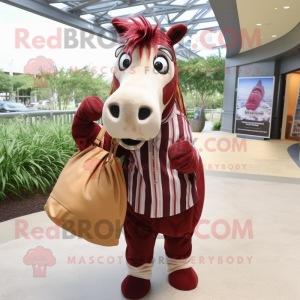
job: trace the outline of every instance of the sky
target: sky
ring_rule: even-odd
[[[115,44],[105,48],[99,45],[97,38],[94,36],[91,41],[95,47],[94,49],[85,43],[85,48],[78,46],[67,50],[64,44],[66,30],[73,30],[79,43],[83,39],[79,39],[81,34],[88,36],[89,34],[57,22],[0,2],[0,69],[9,72],[12,64],[13,72],[23,73],[25,67],[30,59],[35,59],[39,56],[43,56],[47,59],[52,59],[58,68],[62,67],[67,68],[82,68],[87,64],[98,73],[103,73],[108,78],[112,78],[112,73],[110,70],[113,66],[115,62]],[[63,33],[61,38],[62,44],[61,49],[51,49],[47,43],[52,36],[56,36],[59,29]],[[38,43],[34,43],[39,35],[45,40],[43,49],[37,49]],[[27,32],[29,36],[26,40],[27,44],[25,47],[18,37],[23,37]],[[201,52],[201,56],[207,56],[213,53],[218,54],[217,50],[213,51],[205,51]],[[56,40],[52,38],[50,46],[56,44]],[[104,43],[112,44],[111,42],[103,39]]]
[[[115,46],[109,49],[105,49],[98,44],[97,37],[92,38],[92,42],[95,46],[95,50],[86,44],[85,49],[78,47],[71,49],[64,49],[64,35],[65,29],[70,29],[71,27],[17,8],[0,2],[0,67],[5,71],[9,71],[9,62],[13,61],[13,66],[14,72],[24,72],[24,67],[30,59],[34,59],[39,56],[43,56],[48,59],[52,59],[57,66],[66,68],[73,67],[83,68],[86,64],[95,67],[100,73],[103,66],[113,66],[115,59],[114,52]],[[62,35],[62,49],[52,49],[47,45],[42,49],[37,49],[32,40],[37,36],[41,36],[47,41],[52,36],[57,36],[57,30],[61,27]],[[28,32],[29,36],[26,41],[31,49],[26,49],[21,42],[18,50],[16,43],[18,36],[23,36],[23,32]],[[78,40],[80,40],[80,30],[72,29],[76,31]],[[15,31],[19,29],[23,31],[19,34]],[[57,44],[53,40],[52,45]],[[106,40],[108,44],[112,42]],[[87,36],[89,33],[83,33]]]

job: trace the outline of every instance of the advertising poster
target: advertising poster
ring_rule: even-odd
[[[239,78],[237,93],[236,111],[235,128],[235,133],[244,135],[248,135],[260,137],[269,138],[270,134],[272,115],[274,88],[275,77],[259,77],[251,78]]]
[[[291,132],[291,136],[294,137],[300,136],[300,85],[299,87],[298,94],[296,102],[294,115],[292,127]]]

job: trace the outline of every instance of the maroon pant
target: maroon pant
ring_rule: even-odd
[[[127,244],[126,255],[126,259],[129,264],[135,267],[138,267],[146,263],[151,263],[153,259],[153,255],[155,243],[158,233],[164,234],[165,244],[164,246],[166,254],[169,258],[180,259],[188,258],[191,254],[192,248],[191,240],[196,226],[200,218],[202,210],[203,201],[198,201],[194,206],[187,210],[174,216],[159,218],[152,218],[134,212],[129,203],[128,206],[124,225],[125,237]]]

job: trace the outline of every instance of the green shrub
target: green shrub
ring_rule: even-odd
[[[187,111],[187,115],[188,119],[193,119],[194,117],[194,113],[196,112],[192,111]]]
[[[68,110],[76,110],[77,107],[75,106],[69,106],[65,109]]]
[[[219,130],[220,130],[222,123],[221,125],[221,121],[220,121],[213,123],[212,128],[212,130],[218,131]]]
[[[0,119],[0,199],[12,194],[20,196],[25,191],[31,194],[38,190],[47,195],[48,189],[53,187],[58,177],[68,160],[77,150],[76,145],[71,134],[71,124],[56,123],[51,121],[44,121],[37,125],[33,124],[25,123],[23,119],[15,119],[12,121]]]

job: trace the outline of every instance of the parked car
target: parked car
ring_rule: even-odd
[[[32,102],[32,104],[31,102],[29,106],[32,108],[36,108],[37,109],[39,103],[37,102]]]
[[[1,103],[0,104],[0,113],[17,112],[24,112],[35,111],[35,109],[31,108],[27,108],[24,104],[11,102],[3,102]]]
[[[51,101],[49,100],[40,100],[39,103],[39,105],[46,106],[50,106],[51,105]]]
[[[41,101],[31,103],[30,106],[31,107],[37,109],[48,109],[50,107],[51,103],[51,101],[49,100],[39,100]]]

